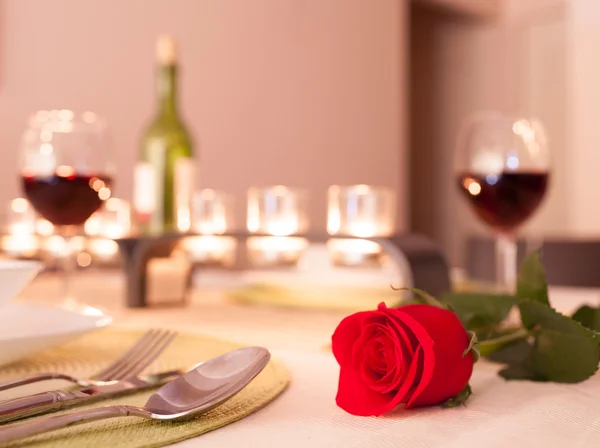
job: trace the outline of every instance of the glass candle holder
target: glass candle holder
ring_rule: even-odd
[[[237,240],[232,237],[220,236],[228,230],[231,220],[231,198],[225,192],[211,189],[203,189],[193,194],[192,209],[192,220],[191,225],[193,230],[202,235],[183,239],[181,246],[192,262],[204,264],[230,265],[234,263],[237,246]]]
[[[382,251],[380,246],[376,242],[358,239],[391,235],[394,231],[395,223],[395,208],[396,198],[392,189],[385,187],[377,187],[365,185],[343,186],[330,186],[328,193],[328,214],[327,229],[330,236],[339,235],[347,238],[337,238],[329,240],[327,244],[332,261],[339,265],[363,265],[378,262]]]
[[[205,235],[215,235],[222,234],[226,232],[232,219],[231,214],[231,198],[224,192],[211,189],[204,189],[195,193],[193,197],[192,220],[192,229],[196,232]]]
[[[307,222],[306,215],[306,195],[304,191],[283,186],[274,186],[262,188],[251,187],[248,192],[248,202],[247,229],[253,233],[262,233],[277,236],[288,236],[306,231]]]
[[[118,244],[113,240],[109,238],[96,237],[87,239],[86,250],[90,258],[88,265],[91,263],[92,259],[103,264],[113,264],[118,260],[119,252]],[[87,263],[78,263],[82,266]],[[85,259],[88,257],[81,257]]]
[[[288,265],[297,263],[308,244],[304,238],[290,236],[305,231],[307,226],[306,209],[306,195],[304,191],[283,186],[275,186],[264,188],[250,188],[248,192],[247,227],[249,232],[253,233],[266,234],[271,236],[252,237],[247,240],[248,259],[255,265]]]
[[[43,218],[39,217],[38,217],[35,224],[36,233],[41,236],[45,237],[50,236],[54,234],[54,225],[48,221]]]
[[[39,248],[39,243],[36,234],[36,214],[33,208],[27,200],[23,198],[16,198],[10,201],[8,212],[8,220],[6,230],[6,234],[2,239],[2,247],[5,252],[12,256],[17,257],[31,258],[35,256]]]
[[[129,234],[131,230],[131,206],[127,201],[116,198],[110,198],[105,203],[103,207],[92,215],[85,223],[84,228],[85,233],[90,236],[94,236],[103,237],[111,239],[121,238]]]
[[[77,264],[82,267],[90,265],[92,261],[97,262],[103,265],[112,265],[118,262],[118,244],[113,240],[124,237],[131,233],[132,223],[131,217],[132,213],[130,203],[124,200],[114,197],[107,200],[102,208],[93,214],[84,224],[84,232],[89,237],[86,243],[85,252],[80,253],[77,258]]]

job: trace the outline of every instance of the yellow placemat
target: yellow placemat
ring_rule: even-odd
[[[389,306],[397,305],[402,301],[403,293],[399,291],[394,291],[391,286],[370,288],[364,287],[308,286],[287,286],[276,284],[260,284],[256,283],[244,287],[229,291],[226,296],[232,301],[245,304],[293,308],[352,312],[372,309],[376,308],[379,303],[384,302]]]
[[[265,406],[285,390],[290,380],[290,374],[283,365],[272,359],[265,369],[242,391],[224,404],[190,422],[158,422],[129,417],[112,419],[85,424],[13,442],[7,447],[82,448],[146,448],[163,446],[203,434],[241,419]],[[25,374],[55,371],[85,378],[109,363],[138,339],[143,332],[108,329],[86,336],[68,344],[31,357],[14,364],[0,368],[0,381],[21,376]],[[181,333],[147,371],[152,373],[182,368],[188,368],[201,361],[206,360],[240,347],[232,343],[207,337]],[[39,392],[53,388],[67,388],[67,383],[54,381],[1,392],[0,399],[6,399],[25,394]],[[105,401],[86,407],[79,407],[64,412],[114,404],[143,405],[152,392],[145,392]]]

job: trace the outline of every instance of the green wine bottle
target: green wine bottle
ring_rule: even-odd
[[[179,114],[177,103],[177,54],[175,42],[169,37],[160,37],[157,44],[158,69],[157,74],[158,109],[155,117],[144,133],[141,142],[141,156],[134,173],[134,204],[141,233],[146,234],[157,234],[188,231],[190,227],[190,213],[194,184],[194,168],[192,140]]]

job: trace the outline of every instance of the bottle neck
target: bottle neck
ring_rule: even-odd
[[[158,67],[157,85],[158,99],[158,118],[162,120],[178,120],[177,101],[177,65],[162,65]]]

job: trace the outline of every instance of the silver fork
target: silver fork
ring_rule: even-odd
[[[19,379],[0,383],[0,391],[24,385],[47,380],[59,379],[71,382],[85,388],[95,386],[100,386],[111,381],[120,380],[135,376],[143,370],[155,360],[166,348],[178,333],[172,331],[152,329],[147,332],[127,351],[120,357],[104,369],[98,372],[88,379],[83,379],[60,373],[45,373],[32,375]]]

